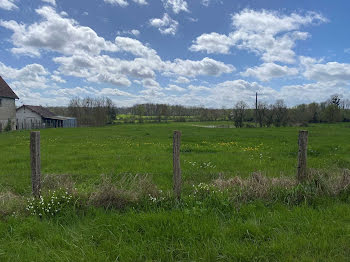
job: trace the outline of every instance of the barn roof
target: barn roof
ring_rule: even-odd
[[[41,117],[46,118],[50,118],[55,117],[55,114],[46,108],[45,108],[41,106],[25,105],[24,105],[17,109],[18,110],[23,107],[32,111],[40,115]]]
[[[0,97],[4,97],[8,98],[19,99],[19,98],[13,91],[9,86],[0,75]]]

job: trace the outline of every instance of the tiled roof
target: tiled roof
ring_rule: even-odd
[[[3,79],[0,75],[0,97],[4,97],[8,98],[19,99],[18,97],[9,86]]]

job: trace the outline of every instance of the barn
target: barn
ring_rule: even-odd
[[[10,129],[15,131],[16,127],[16,109],[15,100],[20,98],[18,98],[18,97],[10,87],[4,80],[0,75],[0,132],[7,127],[10,122]]]
[[[17,114],[17,122],[16,120],[17,129],[29,129],[52,128],[61,128],[76,127],[77,123],[76,118],[69,117],[57,116],[52,112],[46,108],[39,106],[27,105],[23,105],[17,109],[16,116]]]

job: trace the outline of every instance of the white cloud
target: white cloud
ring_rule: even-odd
[[[135,29],[131,30],[131,33],[135,36],[139,36],[140,35],[140,31]]]
[[[65,54],[77,54],[85,53],[98,55],[102,51],[117,51],[116,46],[112,43],[97,35],[95,31],[88,27],[80,26],[75,20],[66,18],[56,12],[52,7],[44,6],[35,11],[44,19],[38,23],[34,23],[30,25],[19,24],[15,21],[6,21],[0,20],[0,26],[2,26],[13,31],[12,37],[11,37],[14,48],[12,48],[12,52],[18,54],[27,54],[39,56],[41,50],[45,50],[56,51]]]
[[[188,89],[194,92],[199,92],[208,91],[211,89],[209,88],[204,86],[200,86],[190,85],[189,84]]]
[[[99,83],[103,82],[104,83],[108,83],[119,86],[130,86],[131,84],[130,80],[126,77],[122,75],[115,75],[108,73],[99,73],[96,75],[94,75],[87,78],[88,81]]]
[[[11,86],[19,88],[39,89],[43,89],[48,88],[47,82],[49,81],[46,76],[50,74],[42,65],[38,64],[30,64],[20,69],[18,69],[7,66],[0,61],[0,76],[1,74],[5,80],[11,80]]]
[[[207,98],[210,104],[216,107],[226,106],[229,107],[233,107],[234,104],[239,101],[245,101],[248,105],[252,105],[255,100],[255,95],[258,91],[260,99],[265,101],[272,102],[279,97],[278,92],[272,88],[263,86],[255,82],[249,82],[244,80],[238,79],[239,80],[227,81],[220,83],[211,89],[211,94]]]
[[[219,76],[225,73],[230,73],[235,71],[235,67],[231,65],[224,64],[223,62],[217,61],[207,57],[199,61],[185,60],[179,59],[175,59],[173,63],[168,64],[168,72],[174,73],[181,76],[194,77],[200,75],[215,76]]]
[[[218,76],[232,72],[236,69],[231,65],[207,57],[199,61],[176,59],[172,61],[163,61],[154,49],[136,39],[118,36],[114,42],[108,41],[98,35],[89,27],[80,26],[75,20],[69,18],[67,14],[59,14],[51,7],[45,6],[35,11],[43,18],[38,22],[28,25],[20,24],[15,21],[0,21],[1,25],[13,31],[12,40],[14,47],[11,51],[17,54],[29,54],[38,56],[43,52],[51,52],[52,60],[59,66],[52,76],[37,75],[42,77],[41,84],[37,84],[38,88],[46,88],[48,82],[55,83],[65,83],[64,76],[71,76],[95,83],[105,83],[113,85],[129,87],[134,80],[140,80],[144,88],[159,92],[162,90],[159,84],[154,80],[159,73],[175,78],[183,83],[190,83],[187,77],[208,76]],[[125,52],[135,57],[129,60],[118,58],[115,54]],[[112,52],[113,56],[107,53],[100,54],[104,51]]]
[[[18,9],[17,5],[15,4],[16,0],[0,0],[0,8],[7,10],[11,10]]]
[[[67,97],[68,99],[72,97],[80,97],[91,96],[96,95],[96,89],[93,88],[88,86],[82,87],[76,86],[78,87],[68,88],[63,88],[52,90],[50,91],[50,95],[62,97]]]
[[[201,4],[207,7],[209,6],[210,2],[210,0],[201,0]]]
[[[131,29],[133,30],[127,30],[117,31],[117,35],[131,35],[137,37],[140,35],[140,31],[136,29]]]
[[[219,34],[214,32],[209,34],[204,34],[200,36],[195,40],[193,45],[189,48],[192,51],[205,51],[210,54],[215,53],[228,54],[231,46],[232,46],[232,39],[229,37],[225,35]]]
[[[257,78],[262,81],[268,81],[272,79],[273,78],[277,78],[287,76],[297,75],[298,73],[298,69],[296,68],[290,68],[286,66],[282,66],[274,63],[264,63],[264,64],[252,68],[248,68],[245,72],[241,73],[242,76],[253,77]]]
[[[162,34],[166,34],[175,35],[177,31],[178,27],[178,22],[174,20],[166,13],[165,13],[162,19],[158,18],[156,18],[150,19],[150,25],[157,28],[161,33]]]
[[[188,7],[188,5],[186,1],[184,0],[162,0],[165,8],[169,8],[172,9],[175,14],[177,14],[182,11],[187,12],[189,12]]]
[[[62,79],[60,76],[56,75],[51,75],[51,79],[56,82],[61,83],[66,83],[66,80]]]
[[[53,61],[59,64],[59,70],[61,74],[84,78],[90,81],[96,82],[100,81],[102,82],[125,86],[130,86],[130,81],[126,78],[130,77],[135,78],[155,78],[155,73],[151,64],[147,64],[147,59],[137,59],[129,61],[116,58],[112,58],[106,55],[93,57],[80,55],[76,55],[68,57],[55,57]]]
[[[181,77],[179,77],[174,81],[177,83],[181,84],[185,84],[190,83],[190,80],[188,78],[180,76]]]
[[[42,0],[42,1],[53,5],[54,6],[56,6],[56,0]]]
[[[38,64],[30,64],[18,69],[7,66],[4,63],[0,62],[0,74],[16,93],[20,99],[19,103],[31,104],[38,105],[36,104],[49,105],[63,105],[68,103],[69,99],[67,96],[63,97],[55,97],[54,95],[56,91],[61,90],[54,82],[50,81],[50,74],[42,65]]]
[[[115,42],[116,46],[121,50],[133,54],[134,56],[141,57],[150,58],[155,57],[157,56],[156,51],[144,45],[138,40],[126,37],[116,37]]]
[[[146,102],[159,101],[164,101],[164,98],[166,95],[158,89],[152,88],[150,88],[148,89],[143,90],[139,93],[141,94],[140,98],[144,101]]]
[[[129,5],[129,4],[127,0],[104,0],[104,2],[114,5],[119,5],[117,6],[125,7]],[[140,5],[146,5],[148,4],[146,0],[134,0],[132,1]]]
[[[145,0],[133,0],[133,2],[134,2],[141,5],[146,5],[149,3]]]
[[[337,82],[346,82],[350,81],[350,64],[345,63],[331,62],[320,64],[321,61],[317,61],[314,59],[306,57],[301,57],[301,63],[305,69],[303,74],[307,79],[322,82],[336,81]]]
[[[160,57],[156,54],[156,51],[145,46],[137,40],[118,37],[116,43],[123,51],[139,56],[133,60],[122,60],[118,58],[113,58],[106,55],[99,56],[77,55],[62,57],[57,57],[52,60],[60,65],[58,70],[61,74],[83,78],[95,82],[99,81],[124,86],[128,86],[132,83],[126,78],[153,79],[156,77],[156,72],[164,72],[170,76],[181,77],[179,76],[195,77],[200,75],[211,76],[218,76],[226,73],[230,73],[236,69],[233,66],[208,58],[199,61],[175,59],[174,61],[162,61]],[[181,78],[182,81],[188,81],[184,78]]]
[[[104,88],[96,94],[98,95],[96,96],[125,96],[130,97],[135,96],[127,92],[119,90],[120,89],[112,88]]]
[[[345,85],[336,81],[330,81],[328,82],[320,82],[308,84],[295,85],[283,86],[280,92],[280,97],[284,98],[288,98],[286,102],[290,105],[294,105],[303,103],[320,102],[325,101],[333,94],[341,94],[346,97],[350,97],[350,92],[349,85]]]
[[[305,32],[298,31],[302,26],[318,24],[328,20],[321,15],[314,12],[309,12],[304,15],[293,13],[289,15],[282,14],[272,11],[263,10],[259,11],[245,9],[239,13],[232,15],[232,24],[235,30],[228,35],[224,35],[216,33],[206,34],[201,35],[195,40],[189,50],[196,51],[203,51],[209,53],[221,53],[225,54],[229,52],[230,48],[234,46],[239,49],[247,50],[256,54],[265,62],[273,62],[277,61],[287,63],[295,63],[295,54],[293,50],[296,40],[304,40],[308,38],[309,34]]]
[[[125,7],[129,5],[127,1],[125,0],[104,0],[104,2],[115,5],[118,5],[122,7]]]
[[[141,81],[143,82],[142,83],[145,88],[149,89],[158,90],[156,91],[161,91],[161,89],[159,83],[153,79],[145,79]]]
[[[200,20],[198,18],[188,17],[187,19],[191,22],[197,22]]]
[[[181,87],[177,85],[169,84],[167,88],[164,89],[170,91],[182,92],[186,91],[186,89]]]

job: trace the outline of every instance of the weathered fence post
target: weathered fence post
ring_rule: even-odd
[[[38,131],[32,131],[30,135],[30,147],[31,167],[31,174],[32,186],[32,190],[34,197],[38,197],[40,196],[41,184],[41,169],[40,148],[40,132]]]
[[[299,133],[299,138],[298,142],[299,146],[298,155],[298,161],[297,178],[298,182],[302,182],[306,180],[307,178],[307,153],[308,135],[308,131],[304,130],[300,130]]]
[[[173,186],[174,194],[178,201],[181,197],[181,193],[182,181],[181,176],[180,157],[181,135],[181,131],[174,131],[173,140]]]

